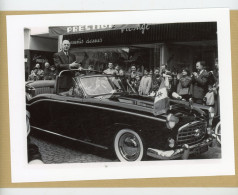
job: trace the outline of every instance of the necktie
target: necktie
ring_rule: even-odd
[[[69,57],[68,52],[65,52],[66,56],[68,60],[68,64],[69,62]]]

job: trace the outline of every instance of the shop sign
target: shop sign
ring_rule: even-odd
[[[150,26],[147,24],[141,24],[137,27],[130,27],[121,29],[121,33],[133,31],[141,31],[142,34],[146,33],[144,32],[150,29]]]
[[[121,30],[121,33],[133,31],[141,31],[142,34],[144,34],[146,30],[149,30],[150,28],[148,24],[123,24],[121,25],[87,25],[69,26],[61,26],[49,27],[49,32],[50,36],[67,35],[72,34],[76,34],[93,32],[104,31],[117,30]]]
[[[79,39],[75,41],[71,41],[69,42],[73,45],[77,45],[90,44],[94,44],[101,43],[104,41],[102,40],[104,39],[100,38],[88,39],[90,38],[86,39],[79,38]]]

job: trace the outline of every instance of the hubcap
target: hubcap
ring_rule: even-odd
[[[139,157],[141,148],[138,138],[134,135],[130,133],[124,133],[120,138],[118,144],[120,152],[124,159],[126,159],[128,161],[135,161]]]

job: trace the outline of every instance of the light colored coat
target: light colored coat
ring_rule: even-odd
[[[151,76],[143,76],[140,83],[139,90],[139,94],[142,95],[149,95],[150,90],[152,85],[152,80]]]

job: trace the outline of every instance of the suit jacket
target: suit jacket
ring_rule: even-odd
[[[208,86],[207,82],[208,84],[208,74],[206,70],[203,70],[202,73],[200,73],[198,77],[193,77],[193,89],[192,96],[195,98],[199,99],[203,99],[203,98],[205,95],[207,91]]]
[[[69,52],[68,51],[68,55],[67,57],[63,51],[60,52],[56,53],[55,53],[53,57],[54,59],[54,63],[56,67],[58,73],[63,70],[65,70],[69,69],[69,64],[71,64],[71,63],[76,61],[76,56],[73,54]]]

